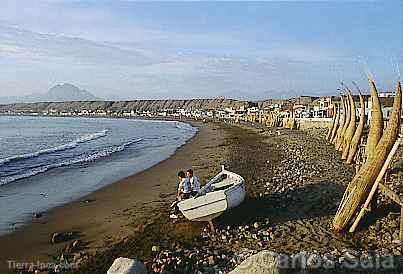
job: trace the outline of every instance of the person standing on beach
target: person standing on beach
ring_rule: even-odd
[[[178,197],[178,200],[181,200],[190,198],[191,192],[191,186],[189,180],[186,176],[184,172],[185,171],[179,171],[178,176],[179,181],[177,197]]]
[[[196,176],[194,176],[193,171],[192,169],[188,169],[186,174],[188,179],[190,183],[191,189],[191,194],[193,197],[197,195],[200,191],[200,182],[198,177]]]

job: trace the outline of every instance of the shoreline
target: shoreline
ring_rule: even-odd
[[[0,246],[8,246],[8,250],[0,250],[0,272],[8,271],[7,260],[13,260],[17,262],[34,262],[38,261],[53,262],[53,258],[61,251],[68,242],[52,245],[50,243],[51,234],[55,232],[76,232],[74,239],[78,239],[86,244],[89,253],[97,250],[101,250],[112,242],[120,240],[132,232],[136,223],[146,216],[137,210],[142,204],[173,200],[175,189],[177,170],[172,167],[172,174],[166,184],[155,184],[150,187],[144,180],[149,177],[159,169],[165,169],[169,166],[179,166],[178,158],[186,154],[190,154],[196,151],[201,138],[205,140],[209,136],[204,131],[211,131],[210,127],[200,122],[178,121],[190,124],[198,129],[195,135],[189,139],[168,158],[147,169],[101,188],[92,193],[68,203],[50,209],[44,212],[43,217],[31,221],[13,232],[0,236]],[[132,213],[135,211],[138,220],[126,221],[124,217]],[[134,190],[133,199],[137,201],[134,206],[130,201],[130,194]],[[159,189],[159,191],[151,191],[151,187]],[[148,186],[149,191],[141,189]],[[164,193],[170,193],[166,198]],[[100,218],[97,214],[105,215]],[[162,178],[168,174],[161,174]],[[183,165],[183,169],[189,167]]]
[[[75,202],[88,196],[97,191],[101,190],[110,185],[126,179],[138,173],[148,169],[165,160],[171,157],[183,146],[185,145],[198,134],[198,128],[193,126],[191,121],[179,120],[143,119],[131,119],[143,122],[144,121],[167,123],[174,123],[175,127],[181,128],[192,127],[192,136],[188,135],[177,147],[173,147],[171,151],[162,157],[159,158],[152,163],[146,165],[142,165],[141,168],[135,167],[122,174],[116,174],[109,176],[101,176],[98,184],[90,187],[92,188],[85,189],[81,193],[77,192],[73,195],[67,195],[65,199],[61,200],[54,200],[50,202],[50,206],[42,207],[32,207],[32,210],[24,211],[24,214],[18,214],[22,218],[14,219],[8,219],[10,222],[5,223],[1,230],[0,237],[17,232],[22,228],[34,222],[43,220],[43,218],[33,218],[33,214],[45,215],[52,210],[63,206],[70,203]],[[35,174],[22,179],[27,181],[22,182],[28,184],[25,186],[32,186],[32,183],[36,183],[33,178],[34,177],[38,176],[38,178],[51,178],[47,180],[52,181],[52,177],[57,176],[58,168],[49,168],[46,172]],[[11,186],[11,194],[18,191],[22,193],[29,193],[34,190],[30,189],[26,190],[18,188],[21,179],[11,182],[12,186],[4,185],[5,189]],[[111,120],[114,118],[109,118],[95,117],[95,119],[107,120]],[[110,157],[101,159],[102,162],[108,162]],[[84,117],[68,117],[73,119],[86,118]],[[24,154],[22,156],[17,154],[17,157],[26,157]],[[37,118],[48,118],[45,116],[41,116]],[[10,191],[4,190],[7,192],[2,194],[6,195]],[[67,118],[65,117],[55,117],[58,118]],[[83,169],[87,169],[87,167],[83,167]],[[6,163],[8,158],[6,157]],[[39,184],[39,189],[41,189]]]

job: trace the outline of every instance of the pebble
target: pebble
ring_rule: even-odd
[[[158,246],[154,246],[156,245],[152,246],[152,252],[159,252],[160,251],[160,247]]]
[[[51,235],[51,243],[54,244],[70,240],[73,236],[74,233],[72,232],[56,232]]]

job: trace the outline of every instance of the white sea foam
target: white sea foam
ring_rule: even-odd
[[[106,136],[108,132],[109,131],[105,129],[101,131],[94,133],[84,135],[69,143],[61,145],[51,148],[41,150],[31,153],[19,155],[17,155],[2,159],[0,159],[0,166],[6,163],[13,161],[32,158],[37,157],[44,154],[48,154],[61,151],[72,149],[78,146],[79,144],[84,143],[101,138]]]
[[[170,123],[173,123],[176,128],[185,130],[195,132],[197,131],[197,128],[194,127],[187,123],[177,121],[173,121]]]
[[[114,153],[123,151],[127,147],[135,143],[141,142],[143,139],[139,139],[130,141],[117,146],[108,147],[100,151],[98,151],[88,154],[84,154],[74,158],[57,163],[51,164],[44,166],[30,169],[22,173],[11,176],[8,176],[4,178],[0,178],[0,185],[4,185],[19,180],[40,174],[45,172],[50,169],[82,163],[95,161],[99,159],[107,157]]]

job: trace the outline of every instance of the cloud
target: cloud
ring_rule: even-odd
[[[105,59],[110,64],[131,64],[142,65],[151,63],[153,61],[141,53],[134,50],[128,50],[79,38],[73,38],[56,35],[36,33],[17,28],[0,26],[0,53],[5,54],[10,58],[23,58],[27,61],[45,61],[54,58],[59,58],[79,62],[77,63],[97,64],[102,63]]]
[[[135,43],[121,47],[119,43],[102,43],[80,38],[69,37],[58,35],[37,33],[19,28],[0,26],[0,59],[4,65],[0,68],[0,85],[7,88],[0,92],[3,97],[10,89],[18,93],[27,94],[33,92],[43,92],[53,85],[62,82],[71,82],[89,90],[99,96],[126,99],[140,99],[211,97],[230,94],[234,97],[244,97],[248,93],[251,99],[260,99],[264,97],[278,97],[291,90],[295,90],[302,81],[306,87],[317,91],[318,86],[310,74],[315,71],[319,74],[325,70],[327,63],[331,58],[331,54],[324,51],[316,56],[314,52],[322,52],[315,49],[285,49],[261,53],[259,58],[230,56],[215,54],[153,50],[153,45],[142,44],[140,49]],[[311,67],[308,72],[305,68],[308,63]],[[294,79],[286,81],[285,78]]]

